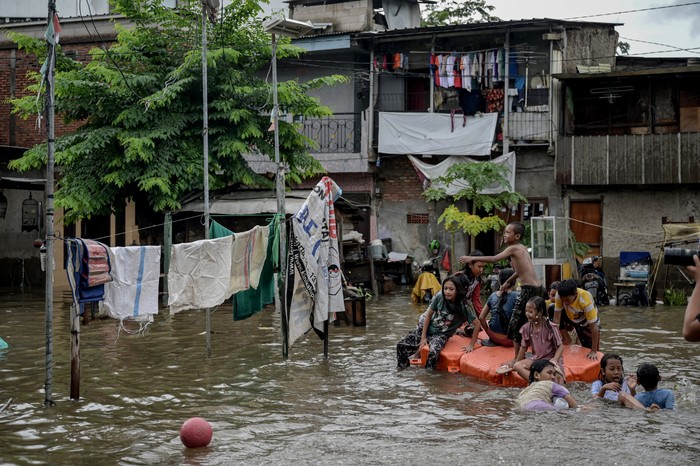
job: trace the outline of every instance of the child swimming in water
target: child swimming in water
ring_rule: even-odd
[[[648,363],[643,363],[638,367],[636,375],[638,384],[644,388],[644,392],[638,393],[634,396],[644,407],[654,409],[675,409],[675,396],[673,391],[669,389],[658,389],[658,383],[661,379],[658,369],[655,365]]]
[[[574,408],[578,407],[576,400],[572,397],[568,390],[558,383],[554,382],[556,375],[555,366],[549,359],[538,359],[531,364],[529,374],[529,379],[530,385],[521,392],[518,397],[518,404],[523,410],[537,411],[556,410],[560,409],[557,398],[563,399],[569,408]]]
[[[645,409],[641,402],[635,399],[637,380],[635,376],[624,377],[623,362],[621,357],[616,354],[608,353],[603,356],[600,363],[599,380],[593,382],[591,389],[591,393],[596,397],[618,402],[624,406],[632,408]]]

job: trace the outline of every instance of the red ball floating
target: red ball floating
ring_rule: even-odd
[[[204,419],[200,417],[193,417],[184,422],[180,429],[180,438],[184,446],[188,448],[197,448],[207,446],[211,441],[213,432],[210,424]]]

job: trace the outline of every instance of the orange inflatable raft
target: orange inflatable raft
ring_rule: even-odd
[[[439,357],[437,369],[442,371],[456,372],[483,380],[493,384],[509,387],[519,387],[526,386],[527,382],[514,371],[506,374],[497,374],[496,370],[505,362],[514,358],[514,349],[500,346],[486,347],[477,342],[472,353],[465,353],[462,348],[470,343],[470,338],[455,335],[450,338],[441,352]],[[585,357],[589,350],[578,345],[565,345],[563,353],[563,357],[567,382],[577,381],[586,382],[592,382],[597,379],[603,354],[598,352],[598,360],[591,360]],[[425,346],[420,351],[421,359],[411,360],[411,364],[424,366],[426,362],[429,348]],[[484,339],[488,336],[483,331],[479,334],[478,339]]]

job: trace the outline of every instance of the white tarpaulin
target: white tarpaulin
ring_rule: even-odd
[[[480,163],[481,161],[466,157],[458,156],[452,156],[440,163],[433,165],[425,163],[415,157],[408,155],[410,161],[419,172],[428,180],[432,180],[445,175],[449,167],[456,164],[463,163]],[[505,165],[509,172],[505,174],[505,178],[510,182],[510,191],[514,191],[515,183],[516,161],[515,152],[511,152],[491,160],[491,162]],[[458,180],[447,186],[446,191],[448,195],[454,195],[460,190],[469,186],[464,180]],[[494,183],[481,192],[484,194],[498,194],[507,190],[498,183]],[[438,187],[434,183],[433,187]]]
[[[489,113],[466,117],[461,114],[431,113],[379,112],[379,134],[378,149],[380,153],[389,154],[415,154],[477,156],[486,156],[491,154],[497,121],[497,113]]]

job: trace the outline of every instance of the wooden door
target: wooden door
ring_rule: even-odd
[[[595,201],[571,201],[570,206],[571,217],[570,228],[574,234],[577,242],[581,242],[589,244],[591,248],[588,255],[599,255],[601,251],[602,225],[602,206],[601,201],[593,200]]]

